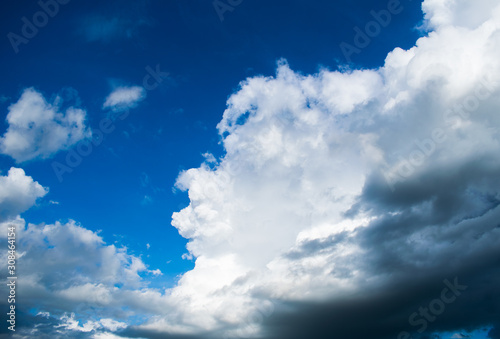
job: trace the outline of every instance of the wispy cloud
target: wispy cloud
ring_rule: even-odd
[[[79,21],[79,26],[77,30],[88,42],[93,42],[108,43],[136,37],[140,29],[143,27],[151,25],[151,21],[147,18],[147,7],[146,2],[138,2],[134,3],[121,3],[117,6],[111,5],[112,8],[108,14],[100,14],[88,15]]]

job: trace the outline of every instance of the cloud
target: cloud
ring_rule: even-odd
[[[126,109],[136,107],[138,103],[144,99],[146,95],[146,91],[142,87],[138,86],[133,86],[129,87],[119,87],[109,94],[104,103],[102,108],[108,108],[117,111],[125,110]]]
[[[79,325],[79,321],[75,319],[75,313],[65,314],[59,319],[63,322],[55,328],[59,328],[61,327],[67,330],[73,331],[86,332],[92,332],[98,329],[103,328],[115,332],[121,329],[126,328],[127,325],[125,323],[116,321],[108,318],[104,318],[94,322],[90,321],[87,322],[82,326]],[[102,333],[99,335],[103,335]]]
[[[13,219],[21,213],[27,210],[35,204],[38,199],[44,196],[48,193],[48,189],[42,187],[39,183],[34,181],[31,177],[26,175],[23,169],[12,167],[6,176],[0,176],[0,222]]]
[[[50,157],[62,150],[68,149],[81,140],[90,137],[92,132],[85,125],[86,112],[80,108],[70,107],[63,112],[61,111],[62,100],[59,96],[52,104],[47,102],[41,93],[32,88],[24,90],[19,100],[8,108],[9,112],[6,119],[9,126],[6,133],[0,139],[0,152],[10,156],[19,163],[38,158],[45,159]]]
[[[141,275],[157,276],[162,274],[159,269],[149,270],[141,258],[128,253],[126,248],[106,244],[97,232],[86,229],[72,220],[67,223],[60,223],[36,225],[30,223],[26,226],[23,219],[17,218],[1,224],[1,230],[15,225],[17,243],[18,263],[23,273],[18,276],[17,296],[20,312],[37,312],[37,317],[24,316],[17,332],[38,337],[67,335],[72,337],[82,333],[105,335],[122,331],[129,324],[133,324],[129,317],[149,312],[156,311],[156,303],[151,300],[161,295],[158,291],[147,287],[148,283]],[[0,272],[6,277],[7,252],[1,256],[4,263],[0,265]],[[8,232],[1,232],[0,238],[5,238]],[[45,326],[34,326],[42,322]],[[147,303],[144,311],[143,302]],[[5,288],[1,290],[6,293]]]
[[[107,332],[100,332],[102,333],[97,333],[91,338],[96,339],[127,339],[127,337],[115,335],[115,334]]]
[[[276,77],[257,77],[246,79],[228,101],[228,107],[218,127],[226,153],[216,165],[205,163],[201,167],[182,172],[176,186],[189,192],[190,206],[173,215],[172,223],[189,242],[187,248],[195,260],[195,268],[185,274],[170,294],[184,320],[179,322],[166,315],[151,320],[143,329],[187,334],[216,333],[230,337],[299,338],[396,338],[401,331],[417,334],[419,327],[409,323],[409,316],[437,297],[443,288],[443,280],[456,278],[470,288],[434,322],[429,322],[424,334],[494,325],[500,305],[497,287],[500,275],[496,262],[500,232],[497,221],[500,214],[499,108],[500,62],[500,9],[496,1],[475,2],[474,18],[462,19],[470,6],[463,1],[446,1],[426,0],[423,5],[431,32],[409,50],[393,49],[380,69],[336,71],[323,70],[316,74],[304,75],[290,69],[285,61],[279,62]],[[269,302],[275,306],[272,314],[262,311]],[[480,300],[489,299],[489,311],[484,310]]]
[[[463,27],[470,29],[476,29],[491,17],[491,12],[488,12],[497,6],[497,2],[494,0],[481,0],[478,7],[466,0],[452,0],[450,1],[424,1],[422,7],[425,13],[425,17],[428,22],[428,26],[434,29],[438,30],[452,26]]]

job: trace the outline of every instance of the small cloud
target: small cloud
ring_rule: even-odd
[[[103,105],[103,109],[110,109],[114,111],[122,111],[127,109],[136,107],[139,102],[143,100],[146,96],[146,92],[143,87],[137,86],[130,87],[120,87],[116,89],[111,93],[107,97]]]
[[[159,276],[163,274],[161,271],[162,270],[157,269],[155,270],[149,270],[148,272],[154,275],[155,276]]]
[[[150,244],[148,243],[147,242],[146,246],[149,251],[150,248]]]
[[[26,175],[24,169],[12,167],[6,176],[0,176],[0,223],[7,220],[13,220],[19,214],[27,210],[34,205],[35,205],[38,199],[43,197],[48,193],[48,189],[42,186],[31,177]]]
[[[57,201],[51,200],[50,199],[49,204],[53,205],[57,205],[61,204]]]
[[[47,102],[42,94],[33,88],[27,88],[23,92],[19,100],[15,103],[9,106],[6,120],[8,124],[7,132],[0,139],[0,153],[11,156],[16,162],[20,163],[38,158],[44,159],[49,158],[62,150],[69,149],[81,140],[91,137],[91,132],[86,125],[86,111],[71,106],[64,111],[60,108],[63,103],[62,98],[58,97],[51,103]]]
[[[41,311],[42,312],[38,312],[37,315],[38,316],[40,316],[48,319],[50,317],[50,313],[49,312],[45,312]]]
[[[193,260],[193,258],[192,254],[188,253],[184,253],[181,257],[182,259],[187,260]]]

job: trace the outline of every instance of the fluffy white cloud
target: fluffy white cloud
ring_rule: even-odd
[[[426,15],[425,16],[430,27],[438,30],[442,28],[446,28],[451,26],[460,27],[465,27],[471,29],[475,29],[491,18],[492,12],[499,3],[495,0],[481,0],[473,2],[465,0],[437,0],[427,1],[429,0],[423,2],[422,7]]]
[[[36,297],[29,292],[41,291],[52,294],[54,298],[74,302],[88,302],[102,305],[106,305],[112,302],[114,294],[117,290],[113,284],[119,284],[127,288],[140,288],[142,284],[140,273],[147,273],[148,269],[141,259],[135,256],[128,254],[126,248],[118,248],[113,245],[107,245],[98,234],[80,226],[73,221],[66,224],[57,223],[50,225],[37,225],[29,224],[27,228],[21,227],[18,237],[23,242],[30,245],[29,249],[24,254],[21,247],[22,258],[21,262],[26,271],[23,277],[26,281],[24,286],[30,291],[25,292],[25,298]]]
[[[102,108],[109,108],[116,111],[122,110],[134,107],[141,101],[146,97],[146,92],[144,88],[139,86],[133,86],[129,87],[119,87],[109,94],[104,103]]]
[[[173,321],[167,315],[150,322],[144,329],[188,332],[221,331],[232,336],[259,334],[260,328],[245,328],[245,319],[268,302],[308,302],[326,300],[340,301],[347,294],[363,295],[376,288],[389,291],[392,283],[410,280],[415,268],[430,278],[437,270],[442,274],[465,270],[465,265],[450,266],[447,261],[452,254],[464,262],[472,262],[494,250],[493,243],[500,240],[500,233],[495,220],[500,214],[499,158],[500,146],[499,136],[500,34],[500,7],[496,1],[479,2],[426,0],[423,5],[431,32],[408,51],[397,48],[388,55],[384,66],[379,69],[336,72],[327,70],[311,75],[302,75],[291,70],[284,61],[279,64],[276,77],[255,77],[242,82],[240,90],[231,96],[219,128],[227,152],[213,170],[208,164],[181,173],[176,186],[188,191],[191,204],[173,217],[173,224],[188,241],[188,251],[197,259],[195,268],[184,275],[170,294],[170,299],[175,300],[184,321]],[[489,234],[470,244],[470,238],[474,233]],[[472,5],[472,17],[464,17]]]
[[[7,131],[0,140],[0,152],[10,156],[18,162],[22,162],[38,158],[46,159],[61,150],[67,149],[83,139],[91,136],[91,131],[85,126],[86,112],[80,108],[70,107],[63,112],[60,111],[61,99],[57,98],[53,104],[48,103],[41,93],[32,88],[27,88],[22,94],[18,102],[9,106],[9,112],[6,119],[9,126]]]
[[[19,214],[27,210],[34,205],[37,199],[47,195],[48,190],[40,185],[38,182],[33,181],[32,177],[26,175],[23,169],[12,167],[6,176],[0,176],[0,222],[14,218]],[[6,233],[2,233],[1,237],[6,236]]]

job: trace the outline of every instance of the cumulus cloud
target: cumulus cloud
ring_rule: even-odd
[[[79,141],[92,135],[85,123],[86,112],[79,108],[69,107],[63,113],[61,109],[62,100],[59,96],[52,104],[47,102],[41,93],[32,88],[24,90],[19,100],[8,108],[9,112],[6,119],[9,126],[5,134],[0,139],[0,152],[10,156],[19,163],[38,158],[44,159],[50,157],[61,150],[68,149]]]
[[[104,103],[102,108],[108,108],[117,111],[135,107],[139,102],[145,98],[146,92],[143,87],[137,86],[132,86],[130,87],[119,87],[109,94]]]
[[[99,234],[87,229],[74,222],[36,225],[32,224],[26,225],[24,220],[18,217],[0,224],[3,230],[14,225],[16,229],[18,264],[23,269],[17,280],[17,302],[24,312],[36,310],[37,317],[32,318],[28,315],[19,326],[20,333],[43,337],[66,335],[72,337],[82,333],[90,333],[104,337],[112,332],[119,332],[132,323],[129,318],[138,312],[140,313],[156,311],[154,302],[140,307],[141,303],[160,296],[160,292],[148,288],[148,284],[142,275],[161,275],[161,270],[149,270],[141,258],[128,253],[127,248],[106,244]],[[6,277],[7,253],[1,255],[4,263],[0,264],[0,272]],[[2,232],[0,238],[5,238],[8,232]],[[46,324],[43,326],[34,326],[37,324]]]
[[[0,176],[0,222],[12,219],[21,213],[27,210],[34,205],[37,200],[47,194],[48,190],[32,179],[32,177],[26,175],[23,169],[12,167],[6,176]]]
[[[304,75],[290,69],[285,61],[279,62],[276,77],[256,77],[245,80],[228,101],[228,107],[218,127],[226,153],[215,166],[208,163],[181,173],[176,186],[189,192],[190,205],[173,216],[173,224],[189,241],[187,248],[196,261],[195,268],[184,275],[170,294],[184,320],[161,315],[142,326],[143,330],[185,333],[217,333],[231,337],[262,336],[266,338],[384,338],[397,337],[401,331],[419,334],[407,318],[441,293],[444,279],[456,279],[470,287],[424,334],[495,325],[500,307],[498,259],[500,200],[499,121],[500,49],[500,8],[496,1],[475,1],[471,17],[465,18],[471,4],[462,0],[448,1],[427,0],[422,4],[430,32],[409,50],[393,49],[380,69],[337,71],[323,70],[316,74]],[[481,301],[489,299],[490,310],[482,310]],[[269,302],[275,307],[273,312],[264,311]],[[250,320],[257,313],[262,320]]]

